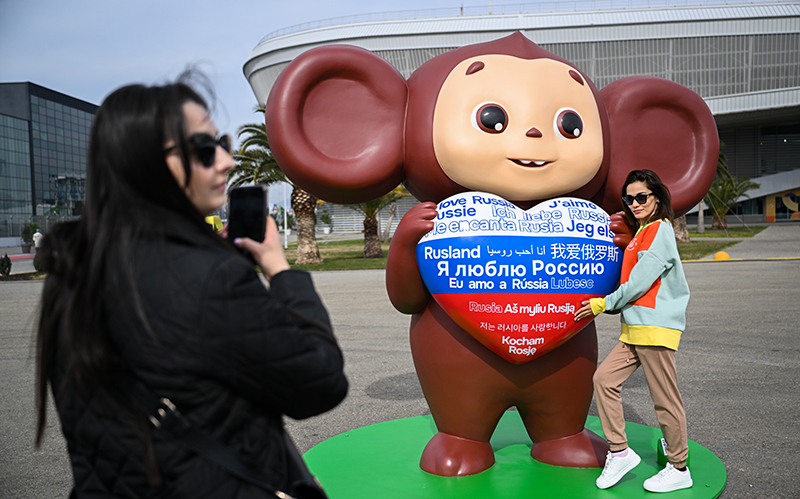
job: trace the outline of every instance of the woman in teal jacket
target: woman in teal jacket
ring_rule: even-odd
[[[622,384],[639,366],[643,367],[660,426],[667,444],[668,463],[664,469],[644,482],[643,487],[650,492],[666,492],[692,487],[691,475],[686,465],[688,450],[685,410],[677,384],[675,355],[685,324],[686,309],[689,301],[689,291],[678,253],[671,221],[674,217],[669,190],[655,173],[649,170],[636,170],[629,173],[622,190],[625,213],[630,223],[640,228],[625,250],[619,288],[607,296],[584,301],[576,314],[578,320],[607,311],[621,311],[621,335],[618,342],[598,368],[594,376],[594,387],[598,411],[605,437],[610,446],[604,469],[596,483],[598,488],[605,489],[614,485],[628,472],[640,463],[640,457],[628,447],[621,398]]]

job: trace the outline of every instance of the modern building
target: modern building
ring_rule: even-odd
[[[12,238],[16,241],[23,226],[31,221],[42,222],[49,216],[79,216],[83,203],[87,153],[91,124],[97,106],[29,82],[19,83],[0,83],[0,239]]]
[[[800,1],[749,1],[728,0],[723,4],[708,0],[674,1],[681,6],[672,6],[670,0],[615,0],[600,2],[578,0],[574,2],[485,6],[368,15],[307,23],[270,33],[257,45],[244,65],[244,72],[259,103],[264,103],[279,73],[294,57],[311,48],[332,43],[346,43],[366,48],[388,60],[407,78],[416,68],[434,56],[460,46],[493,40],[519,31],[538,44],[578,65],[600,88],[620,78],[635,75],[651,75],[666,78],[691,88],[705,99],[715,118],[731,174],[758,182],[761,186],[735,207],[741,221],[749,223],[800,218],[797,201],[800,196]]]

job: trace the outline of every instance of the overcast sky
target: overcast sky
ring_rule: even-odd
[[[258,42],[270,32],[303,23],[337,17],[379,12],[461,6],[460,0],[406,0],[399,2],[384,0],[285,0],[191,0],[0,0],[0,82],[32,82],[97,105],[114,89],[128,83],[160,84],[175,78],[189,64],[197,64],[211,78],[224,111],[215,116],[219,129],[233,133],[239,125],[259,119],[252,111],[257,102],[241,69]],[[489,1],[475,0],[465,5],[488,5]]]

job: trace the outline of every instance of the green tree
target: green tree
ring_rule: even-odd
[[[33,240],[33,234],[40,228],[38,224],[34,222],[31,222],[23,226],[21,233],[21,237],[23,241],[28,244],[32,244]]]
[[[344,206],[364,214],[363,226],[364,228],[364,258],[379,258],[383,256],[380,239],[378,235],[379,226],[377,217],[381,210],[395,202],[401,198],[409,195],[403,186],[399,186],[386,194],[373,200],[362,203],[347,205]],[[387,223],[392,223],[390,219]]]
[[[253,184],[263,184],[268,185],[282,181],[292,185],[291,204],[296,218],[297,232],[297,265],[323,264],[316,241],[314,214],[317,198],[302,189],[289,180],[282,171],[272,155],[265,129],[264,120],[260,122],[242,125],[238,130],[238,136],[242,141],[240,147],[234,154],[235,166],[229,173],[229,182],[231,187]],[[264,106],[258,106],[254,112],[264,115],[265,111]]]
[[[679,216],[681,217],[676,217],[673,223],[673,227],[675,235],[676,242],[690,242],[690,238],[686,222],[686,215]]]
[[[10,275],[10,271],[12,266],[12,263],[6,252],[0,260],[0,275],[6,276]]]
[[[677,242],[690,242],[690,238],[686,222],[686,217],[685,215],[676,218],[673,224],[675,236]],[[725,146],[724,142],[720,142],[720,149],[718,155],[718,164],[717,162],[715,177],[722,175],[729,175],[729,172],[726,157],[722,150]],[[700,219],[704,216],[705,206],[698,214],[698,228]]]
[[[727,228],[726,215],[731,211],[730,208],[743,196],[748,197],[745,192],[760,187],[760,184],[753,182],[748,178],[738,178],[731,175],[728,168],[727,159],[724,153],[720,152],[715,178],[709,190],[704,199],[705,203],[711,211],[713,219],[712,226],[714,229],[723,230]],[[719,147],[724,148],[724,143],[721,143]]]

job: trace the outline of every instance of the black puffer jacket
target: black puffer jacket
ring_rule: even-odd
[[[125,364],[159,396],[169,398],[198,428],[209,433],[237,452],[241,460],[260,473],[262,479],[280,488],[285,487],[286,464],[284,459],[282,414],[299,420],[334,408],[347,394],[342,355],[331,330],[329,318],[307,272],[288,270],[273,276],[269,292],[246,259],[229,251],[200,230],[174,220],[159,222],[168,235],[166,243],[156,238],[143,240],[134,251],[140,300],[149,327],[142,325],[135,312],[136,295],[126,286],[116,284],[117,276],[109,274],[104,295],[109,339]],[[103,389],[84,394],[60,386],[67,360],[63,348],[57,356],[57,373],[53,383],[55,399],[73,467],[75,498],[270,498],[267,492],[242,482],[179,444],[164,432],[150,429],[160,482],[153,486],[146,464],[143,440],[136,426],[140,417]]]

